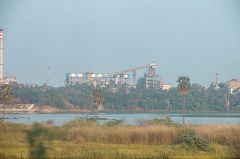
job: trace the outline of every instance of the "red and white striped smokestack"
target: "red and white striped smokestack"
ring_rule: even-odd
[[[0,29],[0,81],[3,81],[3,29]]]

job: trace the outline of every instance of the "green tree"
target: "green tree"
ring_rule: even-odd
[[[183,116],[183,125],[185,122],[185,118],[184,120],[185,114],[185,105],[186,101],[185,98],[186,94],[190,91],[190,78],[185,76],[180,76],[177,81],[178,82],[178,86],[177,86],[180,93],[183,97],[183,110],[182,108]]]
[[[104,97],[104,109],[108,110],[119,111],[123,110],[130,111],[145,111],[155,110],[176,111],[183,110],[183,105],[178,103],[183,102],[183,98],[179,92],[178,87],[172,87],[169,91],[163,90],[158,90],[150,88],[140,87],[133,89],[127,85],[119,86],[117,88],[117,92],[112,89],[117,87],[113,83],[102,89],[102,93]],[[26,86],[19,84],[10,84],[14,89],[14,98],[19,98],[23,103],[28,104],[36,104],[36,106],[47,105],[63,109],[68,109],[77,108],[82,109],[93,110],[96,103],[90,104],[93,103],[92,96],[94,87],[84,84],[68,87],[56,87],[58,88],[50,87],[47,91],[42,91],[41,86],[32,87]],[[216,90],[211,87],[205,88],[199,84],[195,84],[193,83],[189,92],[186,99],[186,110],[199,111],[226,111],[226,96],[229,96],[231,111],[240,111],[240,93],[236,94],[228,95],[229,91],[226,87],[222,87]]]
[[[2,85],[0,88],[0,100],[4,109],[4,119],[5,117],[5,105],[9,103],[13,97],[13,87],[12,89],[11,85],[5,84],[6,85]]]
[[[11,100],[13,97],[13,87],[12,89],[11,85],[5,84],[6,85],[2,85],[0,88],[0,101],[4,104],[8,104]]]
[[[98,109],[99,110],[103,110],[103,106],[102,105],[104,100],[104,96],[102,92],[102,89],[101,88],[97,88],[93,90],[92,95],[92,102],[97,105]]]

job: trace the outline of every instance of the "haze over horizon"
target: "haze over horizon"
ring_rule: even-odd
[[[127,69],[133,67],[147,64],[152,62],[156,62],[158,67],[158,72],[163,77],[165,82],[175,86],[178,76],[183,75],[189,76],[192,83],[199,83],[205,86],[209,86],[210,82],[214,82],[216,73],[219,72],[219,81],[221,82],[240,77],[240,0],[199,0],[195,1],[189,0],[134,0],[130,1],[126,0],[102,0],[98,1],[88,0],[81,1],[75,0],[23,0],[19,1],[15,0],[0,0],[0,28],[4,29],[4,72],[15,72],[19,83],[42,84],[46,82],[48,65],[51,67],[51,85],[56,86],[63,86],[66,72],[80,73],[88,71],[110,73]],[[143,71],[139,74],[143,76]]]

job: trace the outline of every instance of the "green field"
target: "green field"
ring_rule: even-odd
[[[51,158],[55,159],[60,158],[104,158],[108,159],[113,158],[191,158],[237,158],[240,154],[240,126],[236,125],[208,125],[202,126],[186,125],[184,126],[173,123],[169,118],[164,119],[155,119],[148,121],[141,125],[136,126],[130,125],[123,125],[118,121],[110,121],[100,125],[94,120],[84,119],[80,119],[69,122],[60,127],[54,125],[50,122],[46,123],[30,125],[7,123],[0,123],[0,158]]]

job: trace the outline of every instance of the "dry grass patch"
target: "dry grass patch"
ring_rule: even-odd
[[[160,126],[122,126],[111,127],[105,126],[81,127],[70,128],[62,138],[63,139],[69,141],[76,141],[77,138],[81,142],[99,142],[103,143],[122,144],[170,144],[174,142],[177,136],[177,132],[175,127],[170,127],[162,125]]]

